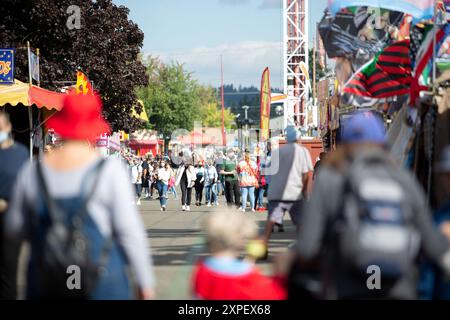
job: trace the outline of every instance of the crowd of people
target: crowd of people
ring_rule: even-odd
[[[177,199],[177,190],[181,190],[181,211],[191,211],[192,192],[195,192],[195,206],[216,207],[215,213],[208,215],[204,225],[208,255],[197,262],[192,274],[192,296],[201,299],[446,299],[450,298],[450,284],[447,276],[450,271],[450,211],[448,202],[433,215],[420,184],[410,171],[390,157],[383,123],[370,112],[356,113],[346,121],[337,150],[321,154],[314,167],[309,150],[300,144],[299,130],[289,125],[285,132],[286,144],[270,150],[263,156],[253,156],[248,150],[239,155],[233,148],[205,159],[186,151],[179,152],[176,157],[139,157],[122,152],[122,160],[101,157],[92,146],[96,137],[110,128],[101,116],[102,104],[96,95],[81,96],[67,95],[63,109],[45,123],[61,137],[61,146],[47,150],[41,159],[30,162],[27,149],[13,139],[12,126],[8,114],[0,111],[0,299],[17,299],[17,263],[21,245],[26,240],[30,245],[26,284],[26,299],[152,299],[155,295],[155,283],[151,251],[138,207],[144,199],[158,198],[161,211],[167,211],[169,192]],[[256,260],[268,258],[270,237],[275,227],[282,228],[286,212],[296,228],[296,241],[283,255],[274,257],[273,276],[264,275],[255,264]],[[443,189],[450,199],[450,145],[436,166]],[[67,276],[73,266],[83,269],[78,290],[68,290]],[[252,212],[268,210],[265,229],[259,233]],[[311,280],[318,281],[320,285],[311,285]],[[226,201],[220,207],[222,195]]]
[[[169,193],[173,193],[174,199],[178,198],[177,188],[181,189],[181,211],[191,211],[192,193],[195,192],[195,207],[204,205],[208,207],[219,206],[221,197],[225,195],[225,202],[229,207],[233,206],[244,213],[248,208],[251,212],[267,210],[264,204],[264,197],[267,192],[267,179],[263,172],[267,157],[252,157],[247,150],[241,155],[237,155],[234,148],[229,148],[225,157],[221,151],[209,158],[202,160],[196,160],[196,155],[186,151],[178,153],[182,163],[175,164],[170,157],[150,154],[142,156],[121,153],[122,157],[128,166],[132,183],[136,192],[136,204],[141,206],[141,200],[147,199],[154,200],[154,191],[157,190],[157,198],[161,203],[161,211],[165,211],[167,207],[167,201]]]

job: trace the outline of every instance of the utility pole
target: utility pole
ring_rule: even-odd
[[[313,37],[313,46],[312,50],[313,58],[313,79],[312,83],[313,89],[312,87],[313,101],[313,105],[315,105],[316,97],[316,52],[315,41]]]

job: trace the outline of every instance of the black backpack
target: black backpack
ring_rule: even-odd
[[[372,154],[365,156],[357,157],[348,170],[344,182],[343,204],[335,223],[336,237],[342,261],[357,275],[367,279],[369,266],[379,267],[381,279],[388,280],[394,282],[403,276],[414,263],[419,251],[420,237],[414,225],[413,212],[406,199],[405,191],[395,165],[382,154]]]
[[[39,185],[42,192],[43,198],[49,217],[48,225],[44,233],[40,235],[39,252],[36,263],[40,298],[45,299],[88,299],[90,294],[96,286],[102,267],[108,263],[108,255],[113,243],[113,237],[106,238],[96,261],[91,257],[90,246],[90,240],[86,232],[85,225],[89,215],[87,208],[88,204],[95,192],[99,179],[100,173],[105,161],[101,160],[86,176],[84,186],[89,185],[82,196],[79,204],[73,209],[75,213],[68,220],[68,214],[50,195],[44,179],[41,164],[37,163],[37,173]],[[74,290],[69,290],[67,283],[69,275],[68,270],[69,266],[77,266],[81,272],[81,288]]]

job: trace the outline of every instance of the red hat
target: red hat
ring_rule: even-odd
[[[97,94],[82,95],[78,95],[71,93],[64,98],[64,105],[63,109],[50,118],[46,123],[47,128],[52,128],[62,139],[95,141],[99,135],[110,132],[110,128],[108,124],[102,116],[102,103],[100,98]]]

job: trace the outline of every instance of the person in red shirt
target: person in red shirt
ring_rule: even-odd
[[[220,212],[210,216],[206,224],[207,244],[212,256],[198,262],[194,269],[192,281],[192,287],[194,298],[209,300],[282,300],[288,298],[284,284],[284,276],[278,275],[271,277],[265,275],[248,259],[238,259],[240,253],[250,239],[254,238],[257,233],[256,224],[247,217],[233,212]]]

